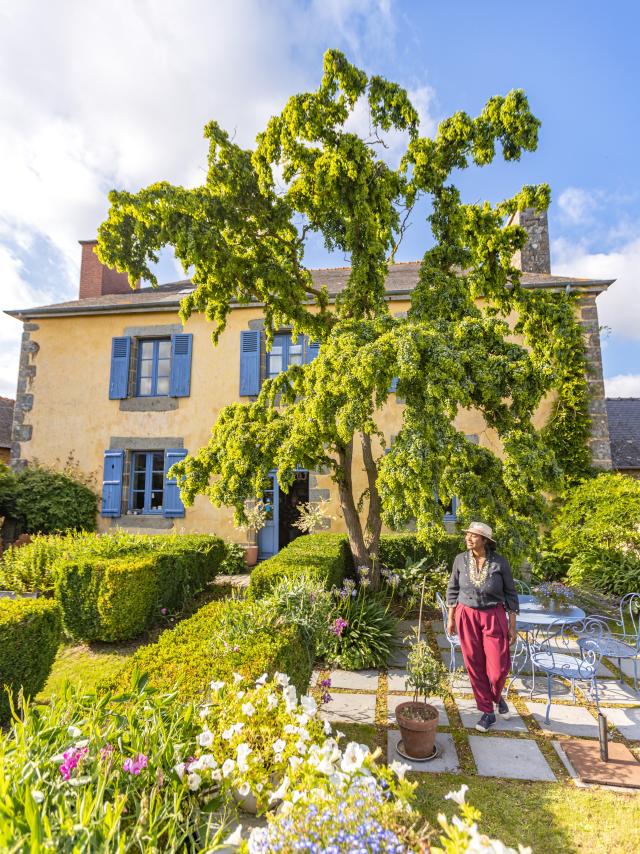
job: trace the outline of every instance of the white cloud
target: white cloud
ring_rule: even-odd
[[[614,334],[627,339],[640,339],[640,235],[616,249],[606,252],[592,252],[586,243],[574,243],[565,239],[554,241],[552,245],[553,262],[552,267],[554,273],[562,275],[616,280],[609,290],[598,297],[598,310],[600,323],[610,328]]]
[[[275,4],[252,0],[185,0],[177,6],[173,0],[69,0],[47,3],[23,0],[0,8],[0,309],[71,299],[76,294],[80,252],[77,240],[91,238],[107,212],[107,192],[113,185],[133,190],[160,179],[190,185],[201,182],[206,168],[206,146],[201,133],[205,123],[214,117],[242,145],[251,146],[256,134],[292,93],[318,85],[323,51],[330,46],[344,49],[351,60],[367,67],[364,58],[391,45],[395,32],[389,0],[280,0]],[[1,317],[0,395],[16,385],[18,322]],[[431,90],[416,86],[418,101],[428,118]],[[56,258],[53,271],[47,264],[47,257]]]
[[[617,398],[640,397],[640,374],[620,374],[604,380],[605,384],[606,396],[609,398]]]
[[[581,188],[573,187],[569,187],[560,194],[558,201],[561,216],[564,221],[572,225],[581,224],[591,220],[593,213],[597,206],[597,202],[595,196],[590,192]]]

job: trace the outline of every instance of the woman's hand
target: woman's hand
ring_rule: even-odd
[[[516,615],[513,613],[509,613],[509,625],[508,634],[509,644],[511,645],[515,644],[517,638]]]
[[[448,611],[447,632],[449,635],[453,635],[457,634],[457,629],[455,621],[455,608],[450,607]]]

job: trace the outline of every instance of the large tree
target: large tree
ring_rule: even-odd
[[[206,183],[190,189],[159,182],[136,193],[112,191],[109,216],[99,231],[99,256],[105,264],[156,283],[150,267],[162,247],[170,245],[185,269],[193,269],[194,290],[181,301],[181,317],[202,311],[212,323],[214,345],[224,329],[233,302],[263,304],[268,345],[275,331],[285,326],[320,343],[319,357],[306,366],[294,366],[263,385],[256,402],[231,404],[222,410],[207,445],[176,466],[185,503],[204,493],[216,504],[232,505],[241,519],[246,501],[261,493],[268,472],[275,468],[283,490],[293,481],[296,466],[329,472],[336,482],[354,559],[368,565],[377,551],[383,521],[397,529],[413,521],[425,543],[443,535],[443,508],[437,497],[458,495],[462,520],[475,516],[491,522],[513,557],[528,552],[546,508],[543,494],[560,474],[549,437],[533,428],[532,417],[543,395],[563,379],[572,309],[565,297],[523,289],[511,259],[528,237],[512,220],[517,209],[548,207],[548,186],[527,186],[500,204],[465,204],[450,178],[453,171],[492,163],[498,146],[507,162],[536,149],[539,125],[522,90],[491,98],[476,119],[460,112],[440,123],[435,139],[419,135],[419,117],[404,89],[377,76],[369,77],[333,49],[325,54],[323,75],[318,91],[291,96],[281,114],[272,118],[252,151],[240,148],[215,121],[204,129],[210,145]],[[407,317],[394,317],[385,294],[385,280],[416,202],[425,196],[431,202],[424,232],[425,251]],[[347,283],[334,302],[303,263],[306,241],[314,234],[350,260]],[[500,439],[501,455],[470,441],[453,424],[462,409],[476,409]],[[378,423],[394,377],[403,402],[402,425],[389,448]],[[396,169],[385,160],[384,137],[389,132],[404,132],[407,147]],[[368,484],[365,495],[354,495],[352,468],[355,443],[360,443]],[[368,106],[371,134],[366,138],[348,129],[347,120],[364,103]],[[517,344],[506,319],[515,312],[528,347]],[[555,413],[556,421],[565,418],[571,402]]]

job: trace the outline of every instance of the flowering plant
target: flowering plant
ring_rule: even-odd
[[[298,518],[293,522],[292,525],[305,533],[311,533],[318,529],[325,527],[324,523],[334,518],[326,513],[326,510],[329,505],[329,501],[325,499],[318,502],[314,502],[302,503],[297,506],[298,514]]]
[[[270,508],[261,500],[257,500],[244,506],[242,517],[242,523],[237,526],[245,531],[250,542],[255,543],[257,532],[261,530],[266,524]]]
[[[534,588],[534,592],[538,598],[545,607],[549,607],[553,602],[561,607],[565,607],[571,604],[575,597],[575,591],[560,582],[544,582]]]

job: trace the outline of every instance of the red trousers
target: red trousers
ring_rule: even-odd
[[[493,713],[495,704],[499,701],[511,664],[508,635],[508,622],[504,607],[500,605],[483,610],[469,607],[459,603],[456,607],[455,616],[464,663],[467,670],[478,709],[483,712]]]

